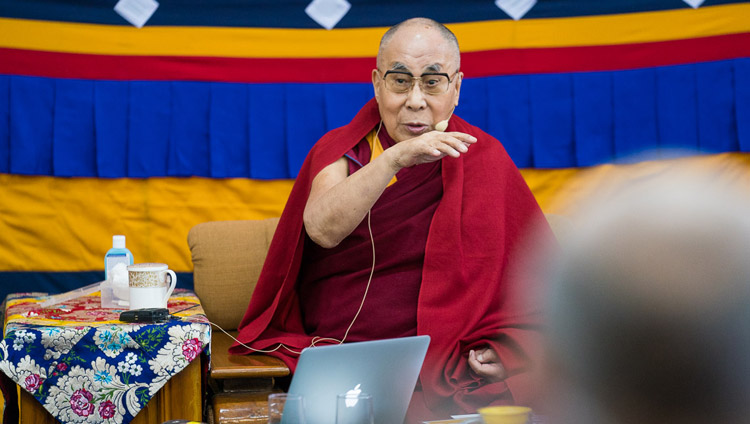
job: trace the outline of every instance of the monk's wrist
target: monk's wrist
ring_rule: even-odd
[[[385,159],[389,169],[392,173],[391,178],[398,172],[406,166],[400,163],[398,159],[398,155],[395,154],[396,150],[395,151],[396,145],[384,151],[384,155],[380,155]]]

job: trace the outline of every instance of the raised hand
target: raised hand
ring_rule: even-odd
[[[388,150],[393,165],[397,171],[403,168],[410,167],[415,165],[437,161],[447,156],[458,158],[462,154],[467,152],[470,145],[476,143],[477,139],[469,134],[458,132],[447,132],[431,131],[414,138],[400,142]]]

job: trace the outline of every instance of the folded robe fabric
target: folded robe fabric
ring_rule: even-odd
[[[365,218],[335,247],[323,248],[306,236],[305,252],[297,282],[304,325],[308,334],[324,335],[347,342],[414,336],[417,332],[417,308],[420,291],[426,246],[432,217],[442,198],[441,160],[401,169],[376,201]],[[384,128],[379,128],[379,137],[375,136],[375,129],[346,155],[351,176],[371,161],[372,155],[370,145],[391,147],[395,144]]]
[[[552,237],[543,215],[521,175],[497,140],[454,115],[447,131],[460,131],[474,136],[479,140],[457,159],[448,157],[442,159],[443,197],[433,217],[426,245],[422,280],[417,308],[417,334],[431,336],[431,341],[420,376],[425,406],[438,418],[461,412],[474,412],[476,408],[495,403],[531,404],[535,394],[530,371],[537,353],[540,334],[541,310],[533,296],[528,296],[530,282],[516,265],[534,246],[526,242],[532,231],[544,239]],[[239,340],[257,349],[276,350],[271,354],[282,359],[294,370],[299,350],[312,345],[314,335],[307,335],[304,331],[296,286],[304,245],[303,213],[313,178],[326,166],[340,158],[370,132],[380,120],[376,100],[372,99],[363,107],[350,124],[327,133],[311,150],[301,169],[281,218],[257,285],[239,329]],[[509,377],[499,382],[488,382],[471,371],[467,362],[468,351],[490,344],[498,353]],[[253,353],[236,343],[229,351],[236,354]]]

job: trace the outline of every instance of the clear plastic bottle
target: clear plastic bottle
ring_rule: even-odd
[[[105,280],[110,280],[110,271],[117,263],[124,263],[126,266],[134,264],[134,258],[131,252],[126,247],[125,235],[113,235],[113,247],[106,253],[104,262],[105,264]]]

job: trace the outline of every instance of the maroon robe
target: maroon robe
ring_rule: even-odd
[[[417,334],[417,307],[425,250],[430,223],[442,195],[442,183],[440,177],[440,161],[402,169],[397,175],[398,182],[386,189],[371,210],[371,224],[376,251],[375,270],[368,289],[368,281],[372,266],[372,246],[366,217],[338,246],[328,249],[320,247],[307,237],[298,284],[303,321],[307,334],[324,335],[341,340],[346,335],[347,342],[412,336]],[[347,153],[350,174],[369,163],[371,152],[368,141],[364,140]],[[394,144],[383,127],[379,134],[385,149]],[[366,291],[366,302],[361,302]],[[357,316],[360,303],[363,308]]]
[[[498,141],[454,115],[447,131],[459,131],[474,135],[479,141],[458,159],[447,157],[440,161],[440,176],[443,194],[429,224],[416,311],[416,334],[431,336],[431,342],[420,376],[421,391],[415,394],[409,418],[416,420],[446,418],[451,414],[473,412],[479,407],[503,403],[532,404],[535,393],[529,371],[538,352],[540,313],[538,306],[523,295],[525,281],[513,265],[521,254],[528,231],[545,222],[541,211],[522,177]],[[307,334],[302,314],[298,286],[303,254],[307,254],[302,216],[313,178],[326,166],[343,156],[363,139],[381,120],[374,98],[357,115],[350,124],[329,132],[311,150],[300,171],[274,237],[259,280],[240,328],[239,340],[259,350],[284,345],[272,354],[279,357],[294,371],[299,350],[310,345],[314,336],[341,338],[342,334]],[[500,382],[488,382],[471,371],[467,361],[468,351],[491,345],[498,353],[510,377]],[[231,348],[232,353],[250,354],[249,349],[236,345]],[[372,231],[388,231],[376,226]]]

